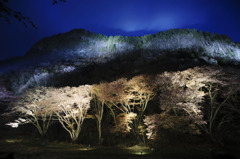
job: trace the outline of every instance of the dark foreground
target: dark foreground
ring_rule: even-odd
[[[136,145],[131,147],[125,146],[106,147],[100,146],[83,145],[79,144],[73,144],[65,142],[48,142],[41,139],[27,139],[16,137],[11,137],[13,138],[1,139],[0,144],[0,159],[26,159],[30,158],[39,159],[104,159],[111,159],[115,158],[124,159],[131,159],[129,158],[138,159],[189,159],[209,159],[214,158],[218,159],[223,158],[230,159],[234,158],[239,159],[239,152],[237,147],[231,147],[223,149],[217,149],[213,150],[211,145],[207,144],[189,145],[185,144],[167,145],[161,145],[158,151],[148,146],[140,145]]]

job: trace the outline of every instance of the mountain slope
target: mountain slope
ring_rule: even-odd
[[[182,52],[189,53],[193,56],[203,56],[215,59],[221,61],[233,61],[240,62],[240,44],[232,41],[231,38],[225,35],[214,34],[207,32],[198,31],[193,29],[178,29],[170,30],[151,35],[139,36],[134,37],[112,36],[107,36],[100,34],[94,34],[88,31],[81,29],[76,29],[69,32],[62,34],[55,35],[51,37],[45,38],[41,40],[32,47],[26,54],[26,56],[47,55],[54,59],[65,59],[70,60],[74,57],[95,58],[103,57],[112,58],[117,55],[125,53],[138,51],[147,52],[153,52],[159,54],[166,52]]]
[[[69,32],[42,39],[38,42],[22,57],[7,61],[0,66],[1,70],[5,69],[3,77],[7,82],[9,87],[14,93],[19,94],[29,87],[42,86],[76,86],[84,84],[91,84],[98,83],[102,81],[111,81],[123,77],[130,78],[139,74],[155,74],[167,71],[178,71],[193,67],[211,64],[238,65],[240,58],[240,47],[238,43],[234,43],[228,36],[208,33],[195,30],[183,29],[171,30],[151,35],[133,37],[113,36],[107,36],[100,34],[94,34],[82,29],[77,29]],[[8,71],[9,66],[13,71]]]

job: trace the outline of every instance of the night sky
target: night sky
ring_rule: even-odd
[[[56,5],[52,5],[52,0],[9,0],[7,6],[16,10],[21,11],[24,16],[29,16],[38,28],[37,30],[28,25],[26,29],[23,24],[15,19],[11,17],[11,24],[9,24],[1,18],[0,21],[0,40],[1,44],[0,47],[1,53],[0,60],[16,56],[24,55],[31,46],[39,40],[44,37],[66,32],[72,30],[72,29],[83,28],[91,31],[108,35],[142,35],[152,33],[156,33],[160,31],[177,28],[195,28],[199,30],[208,31],[216,33],[229,35],[234,41],[240,42],[240,0],[66,0],[66,3],[59,3]]]

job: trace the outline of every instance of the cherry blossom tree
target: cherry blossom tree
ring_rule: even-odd
[[[147,107],[148,103],[154,96],[155,95],[153,81],[151,77],[150,76],[146,76],[140,75],[141,76],[136,76],[129,80],[125,86],[124,88],[124,92],[121,97],[121,103],[123,103],[123,107],[126,113],[133,112],[137,113],[137,118],[135,125],[138,126],[142,120],[142,118],[143,114]]]
[[[127,114],[125,113],[120,113],[118,116],[117,121],[118,119],[117,123],[118,123],[115,127],[114,132],[117,132],[126,133],[130,132],[132,128],[131,127],[130,125],[133,124],[133,120],[137,117],[137,114],[132,112]]]
[[[114,121],[115,125],[119,124],[117,122],[116,114],[117,110],[121,110],[119,106],[120,104],[121,106],[121,99],[122,95],[124,92],[124,87],[126,84],[128,79],[122,78],[115,81],[108,83],[104,84],[106,85],[101,85],[104,87],[101,87],[101,97],[99,98],[102,102],[104,99],[104,101],[106,105],[109,109]]]
[[[222,134],[226,133],[222,128],[224,124],[227,125],[234,123],[235,120],[238,119],[237,115],[240,109],[237,103],[240,90],[240,75],[239,71],[234,71],[234,69],[230,70],[232,71],[222,71],[217,74],[218,81],[214,81],[206,82],[206,103],[208,103],[205,108],[204,111],[207,124],[205,125],[200,125],[203,131],[207,133],[215,143],[216,142],[221,145],[221,142]],[[237,126],[232,126],[235,127]]]
[[[147,127],[147,132],[146,134],[148,139],[155,140],[159,140],[165,138],[169,132],[179,133],[194,134],[199,134],[201,133],[196,124],[191,122],[189,118],[186,116],[178,116],[172,115],[167,112],[162,112],[164,113],[158,114],[149,115],[144,119],[144,123]]]
[[[96,106],[95,113],[97,110],[98,124],[100,119],[104,103],[110,110],[110,112],[113,117],[115,125],[115,127],[119,132],[119,128],[124,128],[122,127],[128,128],[121,131],[124,132],[128,132],[130,124],[133,129],[134,127],[133,131],[137,130],[138,127],[142,119],[143,114],[147,107],[148,102],[153,98],[154,94],[154,87],[151,81],[152,80],[150,76],[146,76],[140,75],[142,76],[137,76],[129,80],[122,78],[112,82],[108,83],[103,83],[94,86],[94,91],[96,95],[98,101],[100,101],[100,105]],[[135,121],[129,123],[130,119]],[[127,121],[129,122],[118,123],[123,121]],[[136,114],[134,119],[132,114]],[[120,126],[124,124],[126,126]],[[129,120],[122,120],[127,119]]]
[[[160,93],[159,99],[160,107],[163,112],[159,114],[150,115],[145,118],[144,122],[147,127],[147,136],[152,139],[156,138],[163,129],[166,128],[165,121],[172,126],[172,129],[178,127],[176,124],[172,124],[171,119],[177,118],[184,119],[185,125],[185,129],[194,128],[192,133],[200,132],[196,126],[205,132],[215,141],[218,130],[223,124],[227,122],[231,113],[235,108],[234,114],[236,114],[236,107],[231,102],[231,98],[239,92],[239,82],[240,76],[235,73],[228,74],[219,67],[195,67],[183,71],[173,72],[165,72],[162,74],[156,76],[156,84]]]
[[[11,109],[11,113],[15,113],[20,115],[20,118],[19,118],[13,122],[12,122],[5,124],[17,129],[18,125],[30,123],[34,125],[38,130],[41,136],[45,135],[50,125],[53,114],[53,104],[51,99],[54,94],[52,94],[54,88],[38,87],[37,88],[25,90],[27,91],[22,95],[18,101],[14,103],[14,105]]]
[[[21,97],[19,101],[15,103],[14,107],[12,109],[12,113],[20,113],[20,118],[12,122],[5,124],[17,129],[18,125],[29,123],[33,124],[38,130],[43,137],[46,133],[51,122],[53,114],[55,114],[58,120],[66,131],[70,134],[72,141],[76,141],[80,133],[83,122],[87,115],[87,112],[90,107],[90,102],[92,98],[91,95],[91,90],[92,86],[86,85],[85,86],[75,87],[54,88],[52,87],[46,88],[48,87],[39,87],[32,89],[28,89]]]
[[[105,92],[106,84],[107,83],[101,83],[97,85],[93,85],[92,90],[93,102],[94,108],[93,106],[94,111],[94,115],[97,121],[98,138],[100,142],[101,139],[102,133],[101,123],[102,125],[102,119],[104,111],[104,107],[106,99],[106,96],[107,92]]]
[[[143,114],[147,107],[149,100],[153,99],[154,93],[154,86],[152,83],[152,78],[149,76],[140,75],[133,78],[129,80],[122,78],[116,81],[112,82],[107,85],[106,94],[107,94],[106,101],[106,105],[110,108],[112,109],[112,107],[116,108],[121,115],[116,116],[122,120],[120,120],[116,119],[115,125],[117,129],[122,128],[124,127],[118,125],[127,125],[123,123],[117,123],[123,121],[127,121],[122,119],[130,119],[134,121],[130,123],[128,122],[128,126],[124,126],[128,128],[129,124],[130,124],[134,132],[138,131],[138,127],[141,123]],[[127,115],[129,114],[136,114],[136,115],[133,119],[132,115]],[[123,130],[122,132],[129,132],[124,130]]]
[[[70,87],[56,88],[54,92],[55,96],[51,99],[55,104],[55,109],[54,111],[58,119],[58,120],[63,127],[70,135],[72,141],[74,142],[77,140],[81,130],[83,122],[87,115],[87,112],[90,108],[90,102],[92,98],[91,94],[92,88],[92,86],[88,85],[82,85],[84,86],[74,87]]]
[[[160,104],[160,108],[164,111],[172,111],[176,115],[188,115],[196,124],[201,125],[206,124],[206,120],[204,122],[202,108],[203,110],[202,103],[204,102],[204,98],[207,94],[204,89],[208,87],[208,83],[222,83],[215,76],[219,75],[221,70],[208,67],[196,67],[194,68],[188,69],[184,71],[172,72],[165,72],[162,74],[158,75],[156,79],[156,83],[161,93],[159,98]]]

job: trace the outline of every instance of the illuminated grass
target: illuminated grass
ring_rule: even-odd
[[[21,143],[22,141],[22,139],[5,139],[5,142],[10,143]]]
[[[151,154],[151,150],[150,147],[144,146],[137,145],[130,147],[126,148],[126,149],[130,154],[139,155],[144,155]]]
[[[79,148],[76,150],[82,151],[86,151],[95,150],[95,148],[89,148],[85,147],[87,148]]]

